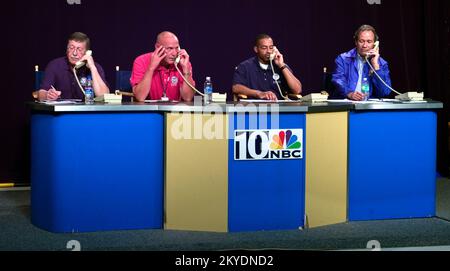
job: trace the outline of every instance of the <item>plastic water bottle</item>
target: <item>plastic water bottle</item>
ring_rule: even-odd
[[[84,89],[85,93],[85,104],[93,104],[94,102],[94,92],[92,86],[92,78],[91,76],[87,76],[85,87]]]
[[[213,88],[211,80],[211,77],[206,77],[206,79],[204,83],[204,104],[210,104],[212,100],[212,96]]]
[[[364,96],[364,100],[367,101],[369,97],[370,93],[369,94],[370,89],[369,82],[367,78],[363,78],[361,85],[361,91]]]

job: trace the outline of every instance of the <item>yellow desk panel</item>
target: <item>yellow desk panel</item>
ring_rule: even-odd
[[[164,229],[228,232],[228,165],[227,118],[226,114],[176,113],[167,113],[165,131],[166,148],[165,153],[165,214]]]
[[[305,205],[305,212],[307,219],[307,226],[314,227],[344,222],[347,220],[347,149],[348,127],[348,112],[334,112],[332,113],[315,113],[306,115],[306,148]]]

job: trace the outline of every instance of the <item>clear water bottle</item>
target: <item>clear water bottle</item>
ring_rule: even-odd
[[[204,104],[210,104],[212,100],[212,96],[213,88],[211,80],[211,77],[206,77],[206,79],[204,83]]]
[[[364,96],[364,101],[367,101],[369,97],[370,93],[369,94],[370,90],[369,82],[367,78],[363,78],[361,85],[361,91]]]
[[[85,93],[85,104],[93,104],[94,102],[94,92],[92,86],[92,77],[87,75],[86,82],[84,89]]]

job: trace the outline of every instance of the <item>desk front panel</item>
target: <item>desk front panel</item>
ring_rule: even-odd
[[[280,129],[284,130],[295,129],[302,129],[302,139],[303,159],[267,160],[235,160],[234,140],[230,137],[229,142],[228,186],[229,192],[228,196],[229,206],[228,215],[229,231],[279,230],[284,229],[297,229],[304,226],[304,191],[305,169],[305,113],[281,113],[273,118],[271,114],[254,114],[235,114],[229,125],[231,135],[235,130],[248,129]],[[241,119],[245,119],[246,124],[242,125]]]
[[[436,113],[429,111],[361,111],[350,113],[349,120],[349,220],[361,220],[427,217],[434,216],[435,212],[436,150]]]
[[[163,115],[156,113],[89,113],[67,114],[42,114],[34,113],[31,120],[32,129],[31,178],[31,203],[32,223],[51,232],[77,232],[107,230],[156,228],[162,228],[163,198]]]

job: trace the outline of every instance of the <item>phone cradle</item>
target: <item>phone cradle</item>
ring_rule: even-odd
[[[424,97],[424,93],[422,92],[408,92],[395,96],[396,99],[402,101],[422,101]]]
[[[301,100],[301,101],[305,102],[314,103],[322,103],[327,101],[328,99],[328,95],[320,93],[312,93],[302,97]]]
[[[121,94],[111,93],[106,93],[106,94],[94,98],[94,101],[98,102],[111,103],[117,104],[122,102],[122,96]]]
[[[227,94],[226,96],[226,92],[225,94],[216,93],[212,93],[212,101],[215,102],[226,102]]]

